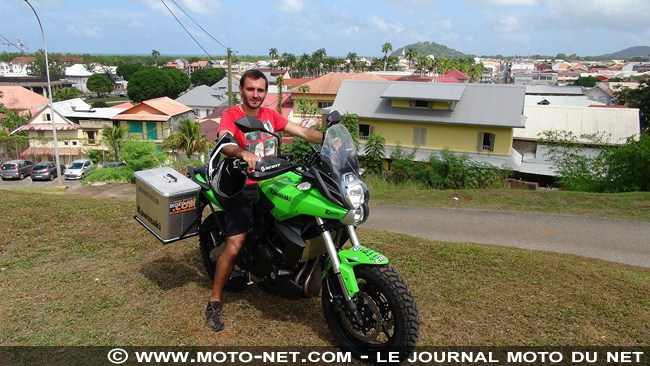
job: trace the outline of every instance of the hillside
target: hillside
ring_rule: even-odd
[[[610,59],[627,59],[635,57],[650,57],[650,47],[646,46],[638,46],[634,47],[631,47],[617,52],[603,55],[599,57],[604,57]]]
[[[417,51],[419,56],[433,55],[436,57],[447,58],[451,58],[456,59],[469,57],[470,56],[463,53],[443,45],[432,42],[417,42],[419,43],[410,44],[400,48],[394,51],[390,56],[398,56],[402,54],[402,50],[407,50],[413,48]]]

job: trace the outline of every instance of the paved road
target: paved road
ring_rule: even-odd
[[[580,216],[569,216],[529,213],[459,209],[388,207],[371,207],[371,214],[364,227],[401,233],[429,239],[456,242],[468,242],[498,245],[573,254],[646,267],[650,267],[650,223]]]
[[[31,177],[27,177],[22,180],[5,180],[7,181],[0,180],[0,189],[12,188],[25,187],[56,187],[56,181],[32,181]],[[75,188],[81,184],[78,180],[63,180],[63,184],[69,188]]]

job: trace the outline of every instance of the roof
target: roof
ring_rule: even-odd
[[[303,85],[309,86],[309,89],[308,93],[313,94],[338,94],[341,84],[345,80],[376,80],[385,81],[385,79],[377,75],[368,73],[330,73],[315,79]]]
[[[110,119],[117,114],[128,109],[126,108],[93,108],[89,105],[79,98],[67,100],[53,103],[54,109],[62,115],[66,117],[81,118]]]
[[[21,128],[21,130],[34,131],[52,131],[52,123],[28,123]],[[59,123],[55,123],[56,129],[57,131],[62,130],[75,130],[79,129],[79,125],[75,124]]]
[[[73,65],[65,68],[65,75],[68,76],[90,76],[94,75],[94,73],[87,70],[84,65],[80,64],[75,64]]]
[[[412,75],[408,75],[406,76],[401,76],[394,80],[395,81],[409,81],[426,82],[430,82],[435,78],[432,76],[428,76]]]
[[[133,106],[133,104],[129,102],[124,102],[126,103],[123,103],[111,106],[110,108],[132,108]]]
[[[590,102],[586,95],[576,96],[558,96],[526,95],[525,98],[525,105],[540,105],[539,103],[546,100],[550,106],[566,106],[583,107],[587,107]]]
[[[221,90],[227,92],[228,78],[224,77],[216,83],[210,87],[217,90]],[[231,84],[232,91],[235,92],[239,93],[239,82],[240,82],[238,78],[233,78]]]
[[[200,61],[193,62],[189,65],[191,66],[194,67],[206,67],[208,65],[208,61],[204,60],[198,60]]]
[[[199,121],[200,127],[205,137],[209,141],[213,141],[217,140],[218,134],[219,122],[217,122],[217,118],[206,118]]]
[[[38,156],[45,155],[54,156],[54,147],[31,147],[21,152],[20,157],[25,158],[32,156]],[[72,148],[65,148],[59,147],[58,150],[59,155],[70,155],[74,156],[76,155],[80,155],[81,149],[80,147]]]
[[[226,104],[214,108],[212,112],[208,115],[207,114],[206,119],[210,119],[221,118],[221,117],[230,107]]]
[[[289,115],[293,107],[293,103],[289,99],[292,93],[286,93],[286,92],[282,94],[282,113],[281,113],[283,117],[288,118]],[[272,109],[276,111],[278,100],[278,94],[267,94],[266,98],[262,104],[263,107]]]
[[[458,79],[461,81],[470,79],[471,78],[467,75],[463,73],[458,70],[451,70],[444,74],[443,76],[450,76]]]
[[[291,86],[295,86],[302,85],[315,79],[317,78],[288,78],[283,80],[283,85],[287,86],[287,87]]]
[[[627,138],[640,133],[639,116],[638,109],[627,108],[623,109],[559,106],[536,106],[526,105],[523,112],[527,118],[525,129],[514,129],[513,138],[532,140],[538,140],[542,132],[549,130],[565,131],[571,132],[577,136],[579,142],[592,142],[588,139],[580,138],[581,135],[598,133],[605,134],[604,139],[607,144],[623,144]]]
[[[0,103],[5,105],[8,109],[23,110],[29,111],[32,115],[49,103],[49,99],[39,94],[33,92],[28,89],[21,86],[0,86],[0,91],[3,94],[0,98]]]
[[[17,56],[19,57],[15,57],[11,62],[13,64],[27,65],[35,61],[36,61],[36,57],[30,56]]]
[[[526,88],[526,94],[533,95],[537,94],[538,95],[584,95],[584,89],[579,86],[559,86],[537,85],[527,85]]]
[[[333,106],[329,110],[337,110],[341,113],[353,113],[362,118],[366,118],[386,120],[469,125],[482,125],[502,127],[523,127],[525,123],[522,113],[525,94],[525,87],[516,85],[490,84],[455,84],[464,87],[464,91],[460,100],[453,111],[406,108],[392,108],[390,99],[381,97],[388,87],[397,84],[403,84],[402,88],[426,86],[431,89],[431,94],[437,93],[434,90],[442,87],[446,89],[449,84],[408,82],[398,82],[366,80],[344,80]]]
[[[435,83],[436,82],[445,83],[458,83],[462,81],[453,76],[449,75],[444,75],[439,77],[434,78]]]
[[[227,99],[223,93],[212,88],[206,85],[199,85],[177,98],[176,101],[185,105],[194,107],[195,106],[215,107],[227,103]]]
[[[428,84],[420,83],[410,83],[393,83],[388,86],[381,96],[381,98],[397,98],[414,99],[436,101],[460,101],[466,86],[465,84],[442,84],[438,85],[434,88],[431,88]]]
[[[147,100],[140,103],[115,115],[112,119],[117,120],[161,121],[165,121],[173,116],[187,112],[193,109],[168,97],[160,97],[153,99]],[[144,104],[161,112],[163,114],[139,113],[130,113],[141,104]]]

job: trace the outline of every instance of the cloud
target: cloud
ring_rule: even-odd
[[[404,27],[399,22],[391,24],[387,22],[379,16],[375,15],[371,15],[368,19],[369,24],[374,26],[380,30],[386,32],[392,32],[399,33],[403,31]]]
[[[342,34],[347,35],[360,33],[361,29],[357,26],[351,26],[341,32]]]
[[[68,32],[77,35],[83,36],[89,38],[99,38],[101,34],[100,29],[97,27],[89,27],[81,26],[83,27],[78,27],[75,25],[69,25],[67,29]]]
[[[544,4],[548,10],[548,15],[542,18],[541,25],[545,27],[551,25],[560,28],[569,28],[578,29],[586,27],[610,30],[635,31],[644,31],[650,29],[650,24],[647,20],[650,13],[650,2],[646,0],[620,0],[616,1],[600,0],[574,0],[570,1],[558,0],[544,0]]]
[[[422,8],[430,8],[436,5],[437,1],[438,0],[384,0],[387,2],[393,5],[403,7],[404,3],[409,3],[417,7]]]
[[[186,9],[193,13],[203,15],[209,15],[214,14],[215,11],[221,9],[222,6],[218,0],[180,0]]]
[[[302,11],[304,7],[304,0],[281,0],[280,5],[279,7],[281,11],[289,13],[298,13]]]
[[[508,6],[515,5],[523,5],[527,6],[531,5],[535,5],[537,4],[537,0],[489,0],[489,3],[490,2],[497,5],[504,5]]]
[[[144,28],[144,23],[140,19],[142,16],[142,14],[130,13],[130,17],[125,17],[123,13],[119,12],[112,12],[105,10],[100,11],[93,11],[88,13],[88,19],[93,21],[95,24],[99,24],[108,25],[115,28]]]
[[[486,12],[486,19],[493,24],[496,32],[501,32],[510,33],[517,32],[521,29],[519,19],[515,15],[503,13],[496,13]]]
[[[507,41],[516,43],[520,43],[526,45],[530,45],[531,41],[531,37],[524,33],[513,33],[511,34],[500,34],[499,37],[500,38]]]
[[[445,19],[444,19],[437,22],[435,22],[435,25],[440,28],[449,29],[451,28],[452,24],[451,20]]]

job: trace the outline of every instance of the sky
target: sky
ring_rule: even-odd
[[[30,0],[41,18],[49,52],[105,54],[150,54],[154,48],[164,55],[206,55],[170,14],[164,4],[169,7],[201,45],[213,56],[224,55],[226,50],[202,31],[174,3],[178,5],[215,38],[241,55],[267,55],[271,47],[298,55],[325,48],[328,56],[345,56],[349,51],[365,56],[380,56],[383,43],[390,42],[394,49],[420,41],[433,41],[468,54],[485,55],[555,55],[560,53],[590,56],[610,53],[629,47],[650,45],[650,0],[449,0],[246,0]],[[19,39],[29,47],[28,53],[42,48],[42,40],[35,16],[24,0],[0,0],[0,35],[12,41]],[[16,51],[13,47],[0,45],[0,51]]]

